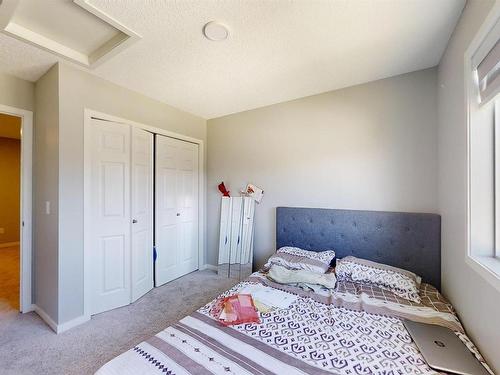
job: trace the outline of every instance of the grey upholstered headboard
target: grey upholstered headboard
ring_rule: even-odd
[[[350,255],[406,269],[411,271],[422,277],[423,281],[431,284],[440,289],[441,275],[441,217],[435,214],[367,211],[309,208],[277,207],[276,216],[276,234],[277,248],[284,246],[294,246],[309,250],[321,251],[331,249],[335,249],[337,259]]]

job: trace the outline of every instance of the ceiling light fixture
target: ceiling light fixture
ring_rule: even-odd
[[[224,25],[220,23],[215,21],[211,21],[206,24],[203,28],[203,33],[206,38],[213,41],[222,41],[227,39],[229,34],[229,32],[228,28]]]

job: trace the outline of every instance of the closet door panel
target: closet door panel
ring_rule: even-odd
[[[156,287],[179,277],[198,268],[198,149],[196,145],[186,142],[162,136],[156,136],[156,246],[157,258],[155,270]]]
[[[90,240],[91,290],[91,313],[95,314],[125,305],[130,303],[130,167],[130,127],[112,122],[97,120],[91,120],[91,161],[90,206],[91,213]]]
[[[180,224],[181,238],[179,251],[181,256],[179,267],[179,273],[184,274],[194,271],[198,268],[198,146],[191,143],[179,141],[181,145],[179,149],[179,164],[178,173],[180,185],[179,188],[178,203]]]
[[[141,129],[132,128],[132,164],[131,168],[132,188],[132,210],[131,214],[132,218],[132,291],[132,300],[133,302],[153,288],[153,209],[152,205],[153,201],[153,135],[150,133]]]
[[[177,210],[177,157],[178,149],[177,145],[171,142],[169,138],[156,135],[156,207],[155,211],[156,219],[156,239],[155,244],[157,256],[155,267],[155,276],[156,286],[160,286],[176,277],[176,266],[178,262],[176,251],[178,247]]]

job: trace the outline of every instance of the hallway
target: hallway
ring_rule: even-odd
[[[15,246],[0,248],[0,320],[2,315],[14,311],[12,310],[19,311],[19,266],[20,256],[19,245]]]

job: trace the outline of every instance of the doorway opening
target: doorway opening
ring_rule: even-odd
[[[0,105],[0,318],[13,313],[33,311],[31,290],[32,274],[31,249],[32,243],[31,222],[32,192],[31,187],[32,175],[32,112]]]
[[[21,117],[0,113],[0,230],[0,312],[20,311],[20,203],[21,149]]]

